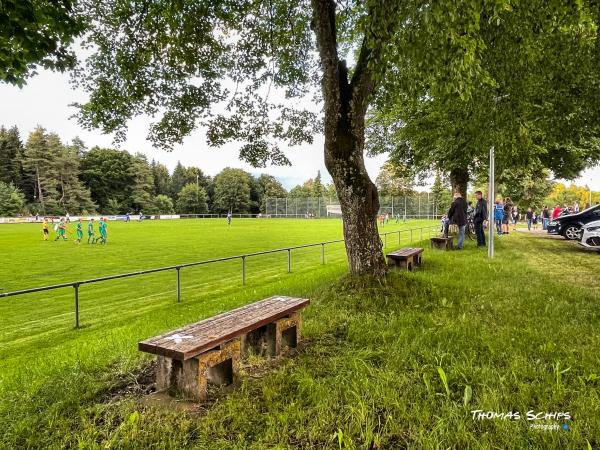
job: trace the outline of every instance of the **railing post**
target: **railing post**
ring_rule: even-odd
[[[414,242],[413,241],[413,231],[411,227],[410,232],[410,243]]]
[[[401,231],[398,231],[398,245],[400,245],[401,239],[400,234],[401,236]]]
[[[177,277],[177,301],[179,304],[181,295],[180,284],[180,267],[176,267]]]
[[[75,309],[75,328],[78,329],[80,328],[79,319],[79,285],[80,284],[77,283],[73,284],[74,291]]]
[[[242,256],[242,283],[243,287],[245,285],[246,271],[245,262],[246,256]]]
[[[288,248],[287,250],[288,252],[288,273],[292,272],[291,271],[291,249]]]
[[[321,260],[322,264],[325,264],[325,244],[323,243],[321,243]]]

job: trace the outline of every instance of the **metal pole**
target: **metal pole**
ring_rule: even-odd
[[[494,213],[493,208],[495,197],[495,151],[494,146],[491,146],[489,153],[489,200],[488,204],[489,212],[488,211],[489,231],[488,257],[493,259],[494,255]]]
[[[180,267],[176,267],[177,277],[177,301],[179,304],[181,295],[180,284]]]
[[[325,255],[324,251],[325,247],[324,243],[321,243],[322,248],[321,251],[321,258],[322,264],[325,264]]]
[[[394,217],[394,196],[392,195],[391,209],[392,217]]]
[[[288,253],[288,273],[292,272],[291,271],[291,249],[287,249]]]
[[[73,285],[74,290],[75,310],[75,328],[78,329],[80,328],[79,319],[79,283],[78,285],[77,283]]]
[[[285,213],[287,219],[288,216],[288,201],[286,196],[285,201]]]
[[[407,208],[407,199],[405,194],[404,199],[404,222],[406,222]]]
[[[423,240],[423,228],[420,228],[420,240]]]
[[[242,256],[242,285],[245,285],[246,270],[245,269],[245,261],[246,257],[244,256]]]
[[[400,245],[401,239],[401,231],[398,231],[398,245]]]
[[[430,205],[429,192],[427,192],[427,218],[430,219]]]
[[[410,243],[412,243],[413,239],[413,231],[414,230],[410,229]]]

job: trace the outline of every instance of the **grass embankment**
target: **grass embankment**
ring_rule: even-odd
[[[190,301],[177,306],[171,302],[139,315],[123,308],[123,321],[114,320],[106,333],[97,323],[78,332],[61,330],[68,337],[53,340],[47,348],[13,347],[5,341],[0,419],[5,447],[28,446],[37,447],[192,448],[574,448],[600,445],[600,360],[598,255],[583,251],[569,243],[514,232],[497,240],[497,258],[491,262],[469,242],[465,252],[424,252],[424,268],[414,273],[391,274],[383,284],[367,279],[339,278],[345,270],[341,260],[316,270],[285,274],[222,294],[218,301]],[[240,389],[217,396],[207,408],[183,409],[148,401],[135,385],[148,360],[135,352],[135,337],[145,337],[195,316],[203,316],[275,293],[311,297],[312,303],[303,316],[306,341],[295,357],[284,358],[258,379],[246,375]],[[532,428],[525,416],[529,412],[569,412],[568,430],[546,431]],[[521,420],[473,420],[471,411],[520,412]],[[548,425],[565,421],[539,421]]]

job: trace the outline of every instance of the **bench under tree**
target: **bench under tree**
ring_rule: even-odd
[[[434,237],[430,238],[432,248],[436,248],[445,250],[449,250],[453,248],[453,237],[451,236],[447,237],[443,236],[439,237]]]
[[[255,352],[269,356],[277,356],[284,347],[296,347],[300,339],[301,320],[299,311],[310,303],[308,299],[279,296],[275,296],[215,316],[139,343],[138,350],[157,355],[156,387],[160,391],[166,391],[172,395],[181,395],[191,400],[206,400],[208,384],[225,385],[237,382],[241,358],[251,352]]]
[[[411,272],[416,266],[420,266],[422,261],[422,254],[424,250],[423,248],[403,248],[386,254],[388,265],[402,269],[406,269]]]

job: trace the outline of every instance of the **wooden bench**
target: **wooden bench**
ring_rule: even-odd
[[[405,268],[409,271],[412,271],[415,266],[421,265],[422,258],[421,255],[425,249],[422,248],[404,248],[387,254],[387,260],[389,265],[397,267],[401,269]]]
[[[429,240],[431,240],[431,247],[434,248],[434,247],[439,249],[448,250],[453,248],[453,237],[445,237],[441,236],[443,237],[433,237]]]
[[[275,296],[215,316],[162,335],[138,343],[138,350],[157,355],[158,365],[156,379],[157,390],[162,391],[166,390],[171,395],[180,394],[189,399],[198,400],[206,400],[208,384],[226,385],[237,382],[241,357],[253,350],[265,353],[269,356],[277,356],[284,346],[296,347],[300,339],[301,318],[298,311],[309,304],[309,299]]]

